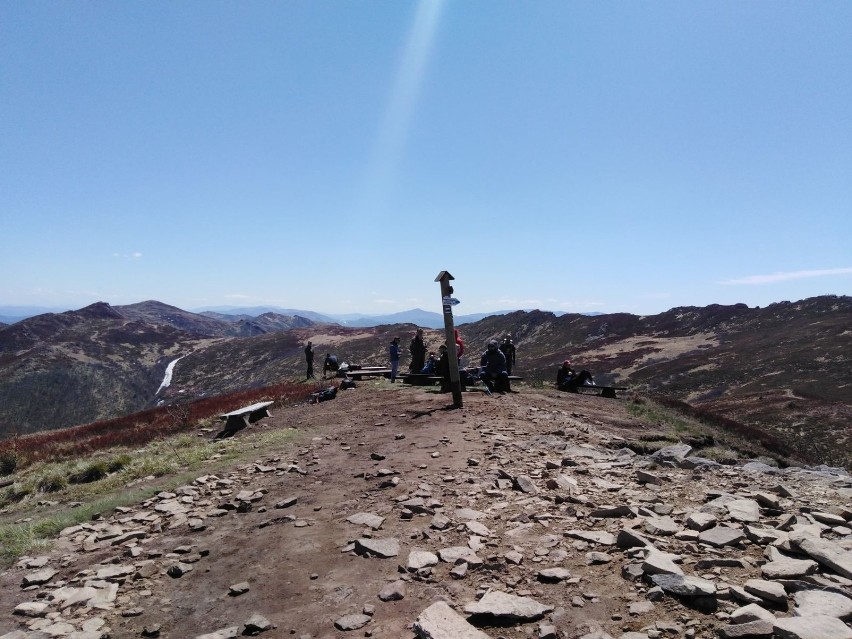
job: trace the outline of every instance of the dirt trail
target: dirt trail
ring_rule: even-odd
[[[483,624],[486,635],[508,639],[547,636],[541,626],[553,625],[558,637],[577,637],[597,627],[618,638],[621,633],[661,625],[658,636],[712,637],[723,621],[669,598],[629,613],[631,603],[644,602],[649,585],[625,579],[620,572],[630,552],[570,536],[569,530],[588,528],[617,534],[625,519],[589,519],[590,509],[625,503],[681,518],[704,503],[708,488],[744,489],[745,485],[736,470],[691,471],[667,468],[662,487],[635,483],[634,459],[614,455],[622,438],[644,428],[627,414],[625,401],[520,387],[519,392],[490,397],[478,392],[465,393],[463,410],[451,409],[451,397],[429,389],[368,381],[328,402],[279,410],[252,429],[295,427],[300,433],[292,446],[211,478],[202,473],[193,485],[116,514],[105,513],[104,529],[73,531],[63,536],[46,561],[57,572],[48,583],[24,591],[21,581],[35,569],[20,564],[0,576],[0,633],[67,623],[78,633],[97,626],[90,634],[25,634],[20,636],[191,638],[221,630],[220,638],[241,632],[253,614],[259,614],[273,626],[261,636],[307,639],[366,636],[387,639],[413,638],[412,623],[433,602],[444,599],[459,610],[490,588],[529,596],[554,608],[544,619],[532,622]],[[10,614],[22,601],[49,602],[59,585],[80,586],[107,568],[128,566],[126,577],[104,578],[93,587],[119,582],[115,599],[100,609],[87,602],[61,611],[54,601],[36,618]],[[455,564],[442,562],[419,570],[406,568],[412,549],[433,552],[460,545],[473,549],[482,562],[465,565],[466,574],[450,576]],[[705,570],[715,579],[736,582],[754,576],[762,548],[744,545],[735,552],[751,559],[740,566]],[[358,538],[397,539],[399,555],[385,559],[359,555],[352,546]],[[371,618],[363,627],[347,632],[334,627],[339,618],[364,612]],[[536,572],[555,565],[568,569],[571,577],[558,583],[542,582]],[[376,596],[387,585],[403,579],[405,597],[384,602]],[[385,518],[378,530],[346,521],[359,512]],[[699,551],[668,536],[659,545],[673,552]],[[505,478],[528,475],[536,489],[525,493]],[[562,474],[577,488],[548,489],[548,481]],[[812,490],[826,501],[837,500],[815,483]],[[242,595],[228,591],[243,581],[249,588]],[[506,559],[513,551],[524,557],[518,564]],[[450,520],[443,526],[435,512]],[[806,500],[809,487],[798,491]],[[121,537],[140,530],[139,537]]]

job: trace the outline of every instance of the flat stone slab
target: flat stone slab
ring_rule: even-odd
[[[413,626],[414,631],[420,639],[491,639],[488,635],[468,623],[465,618],[456,612],[445,602],[440,601],[431,605],[419,615]]]
[[[572,577],[568,569],[560,567],[541,569],[537,574],[538,580],[545,583],[556,583]]]
[[[642,569],[644,573],[648,575],[659,574],[667,574],[684,575],[683,570],[673,561],[680,556],[654,549],[650,549],[642,563]]]
[[[690,514],[687,518],[685,523],[688,528],[692,530],[696,530],[700,532],[708,529],[712,527],[716,524],[716,517],[711,513],[696,512]]]
[[[847,578],[852,579],[852,551],[847,550],[835,543],[818,538],[801,531],[792,531],[789,536],[790,542],[821,564]]]
[[[75,587],[73,586],[64,586],[53,591],[52,595],[54,602],[58,602],[60,611],[76,605],[86,604],[99,593],[97,590],[90,586]]]
[[[136,572],[135,566],[113,565],[99,569],[96,574],[96,578],[99,579],[109,581],[124,581]]]
[[[786,557],[779,557],[778,559],[768,562],[761,567],[761,572],[764,578],[769,579],[792,579],[812,574],[816,571],[818,566],[816,561],[810,560],[803,560]]]
[[[415,548],[410,551],[407,562],[407,569],[410,571],[416,571],[426,567],[437,565],[439,561],[438,556],[431,552],[423,549]]]
[[[774,627],[772,621],[760,620],[756,620],[739,624],[724,626],[718,630],[720,639],[756,639],[760,638],[771,639],[773,636]]]
[[[701,531],[698,536],[698,541],[716,547],[723,547],[737,544],[745,538],[745,536],[742,530],[725,526],[717,526]]]
[[[383,558],[391,558],[398,555],[400,548],[399,541],[395,538],[376,539],[370,538],[358,538],[355,543],[356,552],[360,554],[369,554],[376,557]]]
[[[344,631],[356,630],[366,626],[371,621],[371,617],[365,614],[359,614],[354,614],[346,615],[337,619],[334,623],[335,628]]]
[[[780,639],[852,639],[852,630],[842,621],[834,617],[820,616],[810,616],[808,617],[789,617],[777,619],[774,626],[775,635]]]
[[[367,526],[374,530],[380,529],[385,519],[385,518],[373,513],[362,512],[351,515],[345,520],[356,525],[362,525]]]
[[[208,633],[196,636],[195,639],[236,639],[239,635],[239,626],[231,626],[233,627],[224,628],[211,633]]]
[[[831,526],[843,526],[847,523],[845,519],[839,515],[825,512],[814,511],[809,514],[815,520],[821,523]]]
[[[406,595],[406,581],[398,580],[384,585],[378,594],[378,598],[383,601],[395,601],[404,599]]]
[[[616,536],[607,531],[581,530],[570,530],[565,533],[572,537],[586,541],[603,545],[615,545],[616,541]]]
[[[681,461],[685,458],[690,455],[692,451],[692,447],[686,444],[677,444],[662,448],[651,455],[651,458],[657,461],[671,461],[676,462]]]
[[[518,475],[514,481],[514,487],[524,493],[534,495],[538,493],[537,488],[533,480],[528,475]]]
[[[802,590],[793,594],[795,605],[793,616],[826,616],[838,618],[847,621],[852,620],[852,599],[838,593],[818,590]]]
[[[645,537],[639,532],[633,529],[625,528],[619,531],[616,541],[619,548],[644,547],[653,547],[652,541]]]
[[[34,585],[41,585],[48,582],[57,574],[56,570],[49,568],[45,568],[28,574],[23,577],[22,584],[23,587],[28,587]]]
[[[759,521],[760,517],[759,505],[756,500],[748,499],[736,499],[725,504],[731,519],[742,522],[751,523]]]
[[[465,522],[466,528],[472,533],[479,536],[484,537],[488,537],[491,535],[491,531],[483,524],[474,520],[470,520]]]
[[[467,563],[481,564],[482,562],[480,558],[469,547],[463,546],[453,546],[438,550],[438,556],[441,561],[454,564],[460,560],[461,560]]]
[[[715,595],[716,591],[716,587],[714,583],[698,577],[687,575],[663,574],[651,575],[652,582],[670,594],[687,597],[708,596]]]
[[[673,535],[681,530],[681,526],[670,517],[665,516],[663,517],[649,517],[644,523],[644,529],[649,534],[659,536],[669,536]]]
[[[545,613],[553,611],[553,606],[544,605],[528,597],[522,597],[499,591],[492,591],[487,592],[480,600],[469,604],[465,606],[465,612],[472,615],[490,615],[499,618],[532,621],[542,617]]]
[[[739,608],[732,613],[729,620],[734,624],[741,624],[760,620],[765,621],[774,622],[776,618],[774,614],[768,610],[757,604],[749,604]]]
[[[46,602],[24,602],[19,604],[14,608],[13,613],[15,615],[30,617],[42,617],[46,615],[49,604]]]
[[[748,579],[743,586],[745,591],[764,600],[782,604],[786,603],[787,595],[783,585],[777,582],[758,579]]]
[[[461,520],[477,520],[485,517],[486,516],[483,512],[468,508],[457,508],[454,512],[454,517]]]

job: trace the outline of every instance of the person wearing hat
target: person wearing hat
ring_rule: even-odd
[[[499,347],[499,349],[505,354],[507,365],[507,371],[509,375],[512,375],[512,370],[515,363],[515,359],[516,349],[510,334],[506,334]]]
[[[400,339],[398,336],[393,338],[389,346],[389,355],[391,371],[390,380],[394,384],[396,380],[400,358],[400,352],[399,345]]]
[[[565,360],[557,373],[557,386],[559,390],[570,392],[578,392],[578,387],[582,385],[595,385],[594,381],[591,374],[586,370],[582,370],[578,375],[573,368],[570,360]]]
[[[479,376],[490,392],[496,391],[501,394],[511,390],[509,386],[509,382],[505,355],[500,351],[496,340],[490,340],[487,345],[487,349],[483,354],[480,361],[481,370]]]

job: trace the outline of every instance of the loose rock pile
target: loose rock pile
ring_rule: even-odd
[[[223,638],[264,633],[308,639],[347,636],[448,639],[512,637],[610,639],[710,638],[852,639],[852,477],[839,469],[778,469],[754,462],[731,468],[694,456],[689,446],[675,445],[648,456],[638,455],[581,413],[540,409],[518,394],[466,409],[470,419],[439,431],[418,424],[418,432],[402,433],[396,419],[370,424],[373,451],[348,436],[366,432],[351,424],[315,438],[297,453],[302,462],[271,456],[225,474],[199,476],[192,483],[62,532],[53,553],[40,557],[24,557],[7,573],[20,580],[19,602],[2,623],[0,639],[40,638],[173,637],[171,619],[151,620],[152,600],[217,568],[219,540],[231,524],[248,534],[273,528],[278,535],[295,534],[297,528],[328,528],[340,541],[335,548],[317,548],[365,576],[362,581],[322,599],[328,618],[308,627],[280,627],[275,620],[287,603],[261,610],[247,608],[229,623],[198,629],[197,639]],[[321,497],[323,488],[312,483],[321,468],[344,474],[352,494],[329,508],[306,504]],[[221,597],[250,597],[259,579],[248,573],[234,580]],[[421,463],[410,465],[411,450],[423,450]],[[311,583],[321,584],[325,576],[311,573]]]

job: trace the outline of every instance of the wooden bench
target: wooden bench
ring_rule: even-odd
[[[383,377],[390,377],[391,369],[387,368],[382,368],[366,367],[353,370],[339,371],[338,373],[338,377],[349,377],[356,380],[360,380],[366,377],[382,376]],[[399,375],[397,376],[401,377],[403,376]]]
[[[449,380],[440,376],[437,376],[425,374],[409,374],[400,377],[404,383],[414,385],[433,385],[439,383],[443,384],[445,381],[448,386]],[[511,381],[522,381],[524,377],[511,375],[507,378]],[[478,382],[479,378],[474,374],[474,379]],[[466,388],[466,384],[462,383],[462,389]]]
[[[582,385],[577,387],[577,392],[584,391],[596,391],[593,393],[602,397],[615,399],[617,398],[616,391],[624,391],[628,390],[627,387],[601,386],[588,386]]]
[[[222,432],[216,434],[216,438],[228,437],[234,434],[238,431],[263,418],[271,416],[267,408],[274,403],[271,401],[266,401],[257,403],[223,414],[218,417],[225,422]]]

